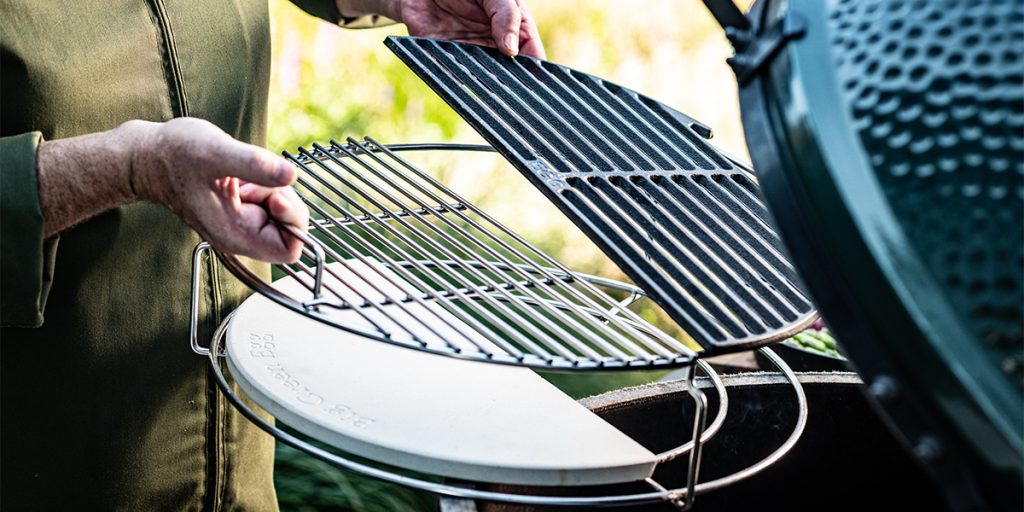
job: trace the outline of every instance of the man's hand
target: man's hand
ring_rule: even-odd
[[[292,225],[304,232],[308,229],[308,210],[289,185],[296,179],[296,169],[284,159],[264,149],[237,141],[210,123],[199,119],[184,118],[162,123],[132,121],[108,132],[42,143],[37,164],[46,235],[50,236],[94,215],[134,200],[147,200],[165,205],[219,250],[272,262],[293,262],[301,255],[302,243],[278,224]]]
[[[262,148],[237,141],[212,124],[203,120],[184,118],[140,128],[150,130],[132,159],[132,185],[139,198],[166,205],[217,249],[273,262],[293,262],[300,256],[302,243],[276,223],[290,224],[304,231],[308,228],[308,211],[293,189],[287,187],[296,180],[296,168],[285,159]]]
[[[535,24],[523,0],[337,0],[339,11],[345,16],[358,16],[368,14],[379,14],[406,24],[410,35],[455,40],[498,48],[504,54],[514,56],[520,53],[539,58],[545,58],[545,51]]]

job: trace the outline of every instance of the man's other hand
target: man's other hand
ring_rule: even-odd
[[[545,51],[533,19],[523,0],[337,0],[338,10],[345,16],[357,16],[369,14],[380,14],[406,25],[410,35],[453,40],[494,47],[510,57],[519,54],[545,59]]]

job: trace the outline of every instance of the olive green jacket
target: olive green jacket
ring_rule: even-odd
[[[270,57],[267,0],[108,0],[101,2],[58,2],[42,0],[0,0],[0,322],[0,507],[4,510],[277,510],[272,480],[273,440],[242,419],[217,392],[204,360],[189,349],[190,252],[200,239],[164,207],[139,202],[109,211],[47,241],[43,237],[34,158],[40,141],[108,130],[130,119],[161,121],[187,115],[207,119],[240,140],[263,145],[265,137]],[[207,261],[200,334],[206,340],[219,320],[249,292],[213,262]],[[296,1],[309,12],[334,22],[340,21],[331,0]]]

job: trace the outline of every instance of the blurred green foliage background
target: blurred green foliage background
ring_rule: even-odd
[[[366,30],[344,30],[308,16],[285,0],[271,0],[273,55],[268,148],[275,151],[289,150],[318,141],[370,135],[384,143],[457,141],[479,143],[483,140],[454,112],[381,44],[386,35],[406,33],[402,25]],[[616,82],[666,103],[714,128],[716,145],[739,158],[747,159],[740,122],[734,77],[723,61],[732,51],[700,0],[647,0],[643,2],[536,0],[530,3],[551,60]],[[574,270],[622,280],[627,278],[568,220],[508,164],[494,155],[436,155],[412,157],[413,162],[434,173],[446,184]],[[345,473],[283,445],[278,447],[275,480],[282,511],[354,510],[363,512],[436,510],[436,498]],[[546,376],[570,395],[579,397],[659,379],[662,373]],[[671,334],[683,335],[659,309],[649,306],[640,313]]]

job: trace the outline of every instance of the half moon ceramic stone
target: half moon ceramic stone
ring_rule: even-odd
[[[592,485],[638,481],[652,475],[656,456],[570,398],[529,369],[461,360],[416,351],[360,337],[303,316],[254,294],[238,308],[226,335],[227,365],[244,393],[283,423],[343,451],[390,465],[443,476],[475,481],[530,485]],[[306,289],[289,277],[274,284],[286,293],[302,296]],[[335,262],[331,269],[351,287],[358,279]],[[353,325],[366,324],[353,310],[336,310],[339,322],[350,316]],[[398,290],[387,282],[374,283],[383,289]],[[376,296],[368,286],[363,292],[370,297]],[[333,277],[325,277],[325,285],[331,286]],[[390,272],[381,266],[372,272]]]

